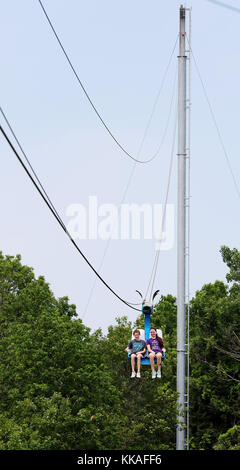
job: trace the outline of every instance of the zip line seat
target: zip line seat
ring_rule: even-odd
[[[141,358],[141,365],[150,365],[150,360],[148,356],[148,353],[145,353],[144,357]],[[165,352],[163,352],[162,355],[162,362],[165,358]],[[157,363],[157,359],[155,358],[154,357],[154,362]],[[128,358],[130,359],[131,356],[128,352]],[[135,363],[137,360],[137,358],[135,358]]]
[[[147,350],[143,357],[141,359],[141,364],[144,365],[150,365],[150,360],[148,356],[148,352]],[[139,329],[140,333],[140,339],[146,341],[145,338],[145,330],[143,329]],[[157,329],[157,335],[161,337],[162,339],[162,331],[161,329]],[[165,358],[165,352],[162,352],[162,362]],[[131,355],[132,354],[128,353],[128,357],[130,360]],[[133,332],[132,331],[132,341],[134,338]],[[158,359],[154,358],[155,363],[158,361],[156,360]],[[150,329],[149,327],[149,331],[148,336],[149,338]],[[137,361],[137,358],[135,358],[135,361]]]

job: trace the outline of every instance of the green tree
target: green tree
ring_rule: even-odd
[[[120,402],[118,390],[114,384],[108,368],[101,359],[99,347],[89,329],[85,327],[80,319],[75,318],[75,306],[69,305],[67,297],[55,299],[48,285],[42,276],[36,280],[32,269],[22,265],[20,256],[12,257],[0,254],[0,324],[1,328],[0,341],[0,413],[2,425],[0,432],[0,448],[53,448],[72,449],[81,447],[86,448],[114,448],[119,445],[117,435],[112,430],[117,427]]]
[[[214,450],[240,450],[240,426],[238,425],[239,426],[236,425],[225,433],[220,435],[218,439],[218,441],[216,445],[214,445]]]
[[[130,362],[125,351],[127,345],[131,338],[132,326],[126,317],[118,318],[115,326],[110,326],[108,330],[108,334],[104,342],[104,349],[103,354],[110,370],[114,381],[121,395],[121,412],[122,420],[119,424],[119,433],[123,442],[123,449],[175,449],[176,411],[176,391],[172,389],[171,381],[168,368],[171,369],[171,361],[164,367],[161,381],[157,380],[153,381],[151,378],[150,366],[142,366],[141,371],[141,379],[130,379]],[[137,323],[141,323],[142,318],[138,318]]]
[[[170,295],[161,296],[151,318],[151,324],[163,330],[163,337],[167,352],[162,367],[162,380],[152,380],[149,366],[142,367],[140,379],[130,379],[130,364],[125,349],[130,340],[133,326],[126,317],[117,318],[114,326],[110,325],[106,336],[100,329],[92,333],[77,316],[75,305],[70,304],[67,296],[56,299],[43,275],[36,279],[32,268],[21,264],[21,257],[4,256],[0,254],[0,449],[130,449],[175,449],[176,411],[176,375],[177,313],[176,298]],[[239,372],[240,344],[239,320],[240,306],[240,252],[222,246],[221,253],[230,270],[227,276],[227,285],[220,281],[204,285],[190,302],[190,424],[191,449],[239,449],[239,436],[240,414],[238,405],[240,388]],[[140,314],[134,325],[144,329],[144,317]]]
[[[191,406],[190,412],[191,420],[191,444],[193,449],[212,449],[219,435],[225,432],[239,422],[240,418],[239,405],[239,368],[238,353],[240,300],[238,287],[236,283],[230,287],[219,281],[205,285],[196,294],[192,300],[190,312],[191,316],[191,328],[190,335],[191,339],[190,350],[191,378],[190,386]],[[222,250],[224,260],[228,262],[230,269],[230,278],[227,274],[228,281],[237,279],[238,266],[236,260],[240,258],[235,250],[226,249]]]
[[[230,248],[226,246],[222,246],[220,251],[224,262],[226,263],[230,271],[226,276],[227,281],[230,282],[234,281],[240,284],[240,252],[235,248],[231,250]]]

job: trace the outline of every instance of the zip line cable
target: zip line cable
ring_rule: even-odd
[[[136,308],[132,306],[126,301],[117,294],[99,274],[72,238],[65,225],[61,223],[61,220],[59,219],[57,214],[51,205],[48,199],[41,190],[28,169],[21,158],[19,154],[12,143],[0,124],[0,130],[2,134],[20,163],[25,171],[37,190],[44,201],[59,224],[71,241],[78,252],[83,258],[88,265],[98,277],[107,288],[122,302],[129,307],[135,310],[140,311],[142,310]]]
[[[189,46],[194,63],[197,73],[198,76],[201,83],[204,95],[208,105],[213,122],[215,126],[220,143],[230,172],[233,180],[233,182],[239,198],[240,198],[240,189],[239,187],[233,171],[227,151],[225,146],[223,140],[217,121],[214,113],[213,108],[209,99],[204,82],[202,77],[195,57],[192,50],[191,46],[189,44]],[[188,36],[187,39],[188,41]]]
[[[230,10],[235,12],[240,13],[240,9],[236,7],[232,6],[220,1],[214,0],[206,0],[209,2],[216,5],[217,6],[219,6]]]
[[[161,226],[161,232],[163,227],[165,219],[167,201],[168,199],[168,195],[170,182],[172,167],[173,152],[174,150],[173,145],[174,147],[174,143],[172,145],[171,157],[170,162],[169,172],[168,183],[165,201],[164,208],[164,213]],[[148,291],[149,291],[153,276],[154,272],[155,272],[156,264],[158,261],[159,256],[157,256],[157,252],[156,252],[154,260],[154,262],[148,286],[146,291],[145,298],[146,299],[147,299]],[[171,103],[171,108],[173,103],[175,91],[176,81],[177,74],[175,75],[173,93]],[[173,142],[174,142],[175,142],[175,138],[176,132],[177,120],[174,127]],[[161,235],[160,233],[159,243],[160,244],[161,244]],[[153,289],[153,284],[152,286],[151,293]],[[170,119],[170,114],[169,117]],[[159,247],[160,250],[160,245]]]
[[[58,212],[47,193],[42,184],[26,154],[24,150],[2,108],[0,106],[0,111],[7,125],[19,147],[24,157],[43,192],[45,197],[53,211],[55,216],[63,229],[67,234],[69,236],[68,232],[64,223]],[[157,94],[156,98],[154,102],[152,111],[146,127],[144,133],[140,146],[138,153],[138,156],[142,150],[155,110],[166,79],[167,74],[169,69],[172,57],[171,58],[168,64],[165,72],[161,82],[160,88]],[[173,93],[170,105],[167,121],[160,144],[155,155],[159,154],[160,151],[165,140],[169,124],[171,113],[172,108],[176,76],[175,76],[174,80]],[[124,201],[134,173],[136,166],[136,160],[134,166],[132,170],[124,192],[124,195],[120,204]],[[87,305],[85,309],[84,316],[85,316],[87,307],[88,307],[95,284],[97,278],[101,278],[96,270],[96,277],[89,298]],[[126,302],[128,306],[137,306],[141,305],[141,303]],[[107,246],[105,251],[103,257],[100,267],[101,269],[108,247]],[[71,235],[70,237],[72,242]],[[108,244],[109,246],[110,239]]]
[[[176,70],[173,85],[173,90],[170,102],[170,105],[166,124],[158,150],[159,153],[165,141],[170,120],[174,98],[176,83],[177,72]],[[141,151],[152,119],[154,114],[154,111],[156,107],[156,103],[159,98],[162,87],[162,83],[156,99],[148,122],[137,154],[138,157]],[[134,162],[126,187],[124,191],[123,196],[119,205],[120,205],[124,202],[129,188],[135,171],[137,163]],[[84,319],[87,312],[88,307],[92,297],[93,291],[96,285],[97,277],[94,280],[82,318]],[[111,238],[109,238],[100,264],[98,270],[99,271],[101,270],[105,258],[110,244]],[[129,304],[134,305],[142,305],[142,303],[133,303],[129,302]]]
[[[122,146],[118,140],[114,135],[106,123],[97,109],[81,80],[79,76],[62,43],[47,13],[46,9],[45,9],[41,0],[38,0],[40,6],[45,16],[56,39],[70,67],[74,75],[82,89],[91,106],[106,130],[118,146],[124,153],[126,155],[136,162],[139,163],[148,163],[155,159],[158,155],[158,151],[154,153],[152,157],[148,159],[143,161],[138,159],[134,157]],[[172,51],[170,57],[167,68],[165,74],[163,78],[163,82],[164,82],[176,47],[179,35],[178,34]]]
[[[173,138],[172,145],[170,161],[168,179],[164,208],[161,226],[161,230],[158,242],[159,244],[158,248],[155,255],[153,266],[151,274],[150,279],[145,296],[145,300],[147,297],[151,284],[152,285],[150,293],[150,297],[149,301],[151,301],[154,285],[157,272],[157,270],[159,259],[162,237],[163,227],[165,223],[166,213],[167,204],[168,200],[170,186],[172,173],[173,163],[174,151],[176,139],[177,121],[177,111],[174,126]]]
[[[16,135],[2,108],[3,107],[0,107],[0,111],[4,119],[12,134],[18,145],[28,164],[32,172],[41,188],[46,198],[51,206],[63,228],[64,228],[64,223],[57,211],[48,195],[45,190],[42,184],[32,166],[28,158]]]
[[[82,320],[85,318],[90,302],[92,298],[93,292],[98,278],[96,276],[93,282],[93,284],[90,291],[86,305],[83,313]],[[136,168],[136,166],[137,162],[134,162],[133,167],[131,170],[131,172],[125,189],[124,194],[120,203],[120,205],[122,204],[125,199],[126,195]],[[102,257],[100,264],[98,268],[98,273],[102,269],[105,258],[110,244],[111,238],[109,238]],[[130,305],[142,305],[142,303],[133,303],[129,302]]]
[[[0,111],[5,121],[18,145],[28,164],[44,194],[49,203],[58,219],[62,227],[65,232],[67,231],[64,223],[52,202],[44,188],[25,152],[14,131],[1,106]],[[149,128],[163,87],[166,76],[166,73],[165,73],[161,83],[160,88],[157,94],[150,117],[144,132],[143,138],[141,142],[138,154],[139,155],[142,150],[147,134]],[[164,130],[163,134],[157,153],[159,153],[164,143],[169,125],[172,108],[175,89],[176,77],[176,72],[175,74],[172,97],[170,102],[170,106],[167,121]],[[120,205],[124,201],[132,179],[134,173],[136,168],[136,161],[129,177]],[[96,275],[89,297],[84,313],[83,318],[85,317],[87,309],[91,299],[92,295],[98,276]],[[110,238],[108,244],[106,248],[100,265],[98,271],[101,269],[110,243]],[[128,302],[129,305],[137,306],[141,305],[141,303]]]
[[[139,156],[141,152],[151,123],[156,109],[159,98],[162,92],[163,88],[169,69],[176,47],[179,35],[177,35],[177,38],[172,52],[164,74],[161,83],[159,90],[156,97],[148,123],[146,127],[140,147],[137,156]],[[173,98],[175,85],[176,76],[177,72],[175,72],[175,75],[173,87],[173,93],[172,98],[170,102],[170,107],[166,125],[160,144],[155,153],[150,161],[151,161],[157,157],[161,149],[164,142],[170,118],[172,107]]]
[[[168,196],[169,187],[170,183],[171,173],[171,169],[173,154],[173,149],[172,149],[170,165],[169,175],[167,193],[165,203],[163,220],[162,221],[162,226],[163,228],[165,217],[166,207]],[[148,292],[150,287],[155,267],[155,264],[157,260],[157,253],[156,253],[153,267],[149,282],[145,296],[145,299],[147,299]],[[171,104],[170,109],[171,111],[172,107],[174,99],[175,90],[177,73],[175,75],[174,81],[173,92],[171,100]],[[176,123],[174,132],[174,136],[173,139],[175,140],[176,127],[177,123]],[[168,125],[169,123],[170,118],[170,114],[169,112],[168,121]],[[151,292],[152,294],[153,286],[152,288]],[[151,294],[150,297],[151,299]]]

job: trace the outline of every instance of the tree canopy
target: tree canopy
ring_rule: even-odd
[[[91,332],[78,316],[75,305],[70,304],[67,296],[56,299],[43,275],[36,279],[33,268],[21,264],[21,256],[4,256],[0,251],[0,450],[31,450],[48,449],[66,450],[85,449],[162,449],[170,450],[175,449],[176,420],[176,343],[177,311],[176,298],[171,295],[162,296],[155,308],[151,319],[152,325],[162,329],[167,355],[162,367],[162,379],[152,381],[149,367],[142,366],[141,380],[130,379],[130,364],[125,351],[134,326],[143,327],[144,322],[143,315],[138,316],[134,325],[125,317],[116,318],[116,325],[110,325],[105,336],[100,329]],[[190,449],[240,449],[240,421],[239,400],[240,386],[239,371],[240,349],[239,319],[240,307],[240,255],[239,250],[221,247],[222,260],[228,265],[227,284],[221,281],[204,285],[195,295],[190,304]]]

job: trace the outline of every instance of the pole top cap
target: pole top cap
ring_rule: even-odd
[[[181,4],[180,11],[180,18],[185,18],[185,7],[182,5]]]
[[[151,315],[152,313],[152,304],[149,302],[143,301],[142,306],[142,313],[146,315]]]

